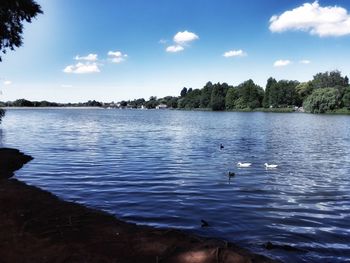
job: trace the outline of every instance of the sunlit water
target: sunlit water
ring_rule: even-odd
[[[228,113],[155,110],[48,109],[9,110],[0,127],[0,146],[18,148],[36,158],[16,174],[19,179],[52,192],[64,199],[85,204],[91,207],[102,209],[128,221],[160,227],[176,227],[200,234],[223,238],[237,243],[256,252],[289,262],[342,262],[350,260],[350,117],[300,114],[248,113]],[[305,251],[291,252],[281,250],[266,251],[261,245],[268,241],[283,245],[289,245]],[[238,169],[235,164],[239,161],[253,162],[252,168]],[[275,170],[264,170],[264,162],[279,164],[279,168]],[[235,171],[237,176],[228,181],[227,171]],[[201,228],[200,219],[208,221],[211,227]],[[226,147],[222,151],[219,147],[220,142]]]

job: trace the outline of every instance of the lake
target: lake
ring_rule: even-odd
[[[288,262],[342,262],[350,260],[350,116],[315,115],[298,113],[281,114],[277,113],[211,112],[156,110],[50,109],[9,109],[0,127],[0,146],[17,148],[36,158],[15,174],[18,179],[52,192],[65,200],[73,201],[107,211],[126,221],[160,227],[176,227],[202,235],[223,238],[234,242],[255,252]],[[300,251],[266,250],[261,246],[268,241],[301,249]],[[252,162],[251,168],[236,168],[236,162]],[[264,167],[265,162],[280,165],[277,169],[267,171]],[[210,227],[201,228],[201,218],[209,222]],[[226,176],[229,170],[235,172],[236,176],[230,179]],[[221,142],[225,148],[220,150]]]

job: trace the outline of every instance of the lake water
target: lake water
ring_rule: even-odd
[[[102,209],[128,221],[160,227],[173,227],[185,229],[198,234],[224,238],[259,253],[288,262],[342,262],[350,260],[350,116],[337,116],[297,114],[173,111],[164,110],[45,109],[8,110],[0,131],[0,146],[18,148],[36,158],[16,174],[19,179],[54,193],[65,200],[75,201],[95,208]],[[283,245],[293,246],[304,251],[265,250],[261,245],[268,241]],[[240,161],[253,162],[252,168],[238,169],[235,164]],[[279,169],[265,170],[264,162],[279,164]],[[211,227],[201,228],[201,219],[208,221]],[[226,175],[230,170],[237,173],[230,181]],[[222,151],[219,146],[220,142],[226,147]]]

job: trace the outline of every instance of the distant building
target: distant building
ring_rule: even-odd
[[[158,104],[160,105],[156,106],[156,109],[166,109],[167,107],[167,105],[165,104]]]

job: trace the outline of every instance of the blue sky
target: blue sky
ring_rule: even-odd
[[[75,102],[93,99],[107,102],[153,96],[178,95],[182,87],[201,88],[207,81],[218,82],[226,82],[235,86],[250,78],[260,85],[264,87],[268,77],[272,76],[278,79],[309,80],[317,72],[337,69],[342,71],[344,75],[350,74],[350,14],[350,2],[345,0],[332,1],[250,0],[239,1],[225,0],[147,0],[120,0],[116,1],[80,0],[39,0],[45,15],[39,15],[33,23],[25,25],[24,45],[14,52],[7,52],[0,64],[0,101],[6,101],[21,98],[62,102]]]

